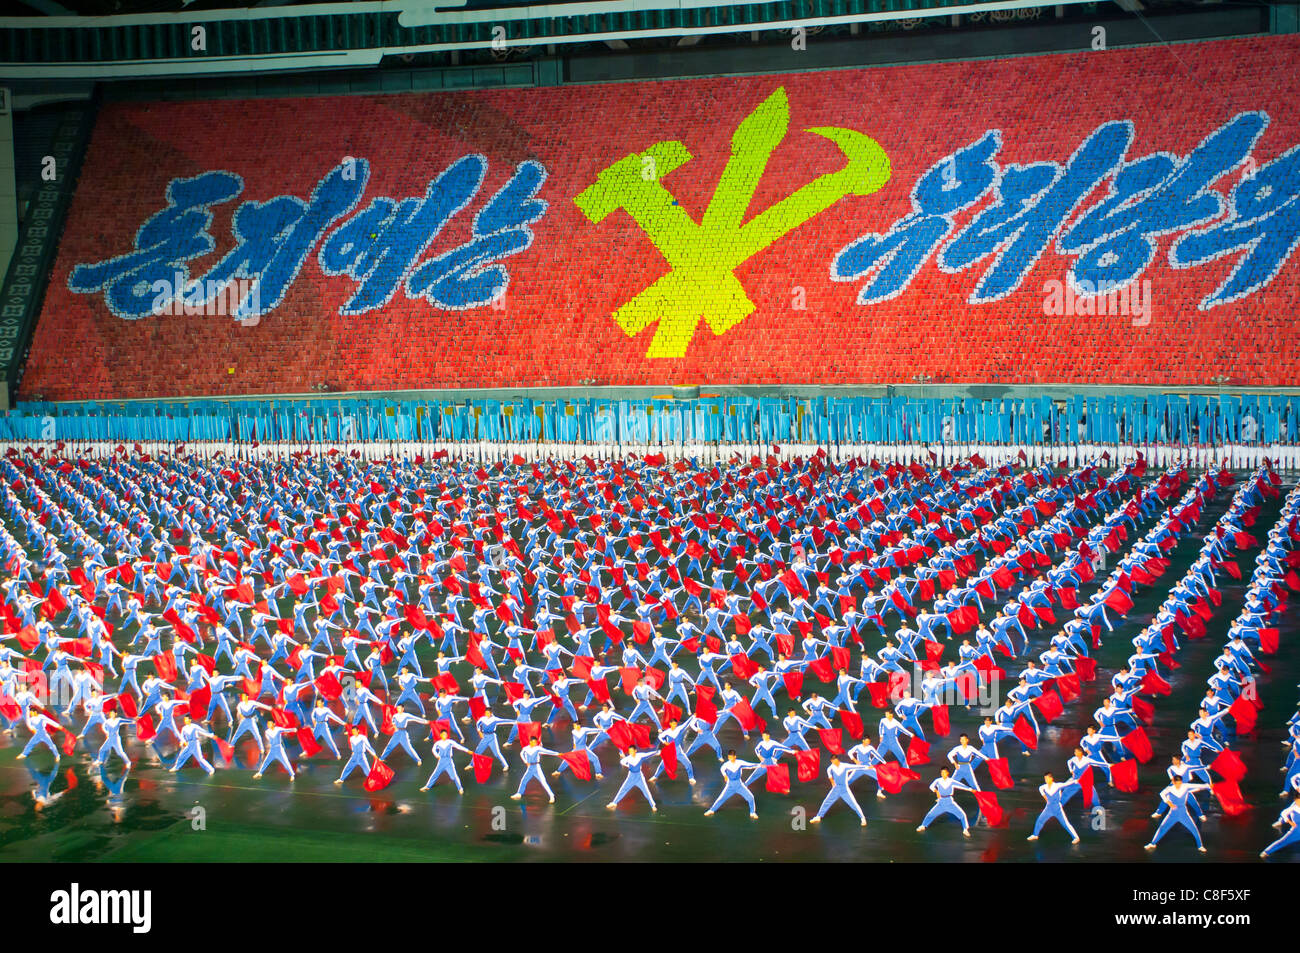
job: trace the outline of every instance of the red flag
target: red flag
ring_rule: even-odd
[[[758,725],[759,719],[748,701],[743,698],[731,706],[730,710],[742,727],[743,731],[747,733],[754,730]]]
[[[830,683],[834,681],[834,673],[832,667],[830,656],[824,656],[810,661],[808,667],[825,683]]]
[[[560,753],[561,759],[572,769],[575,775],[579,780],[588,781],[592,779],[591,765],[584,751]],[[489,770],[491,759],[489,757]]]
[[[1141,681],[1142,690],[1147,693],[1167,696],[1171,694],[1172,690],[1172,686],[1155,671],[1151,670],[1144,675]]]
[[[149,713],[136,718],[136,731],[138,740],[142,742],[147,742],[156,737],[156,728],[152,717]]]
[[[1228,714],[1232,716],[1235,721],[1238,733],[1250,733],[1255,731],[1258,708],[1243,696],[1239,696],[1228,708]]]
[[[641,669],[634,667],[620,667],[619,671],[621,682],[621,686],[624,693],[631,694],[638,680],[641,676]]]
[[[1009,763],[1007,758],[1001,757],[994,759],[988,759],[986,763],[988,767],[992,783],[1000,789],[1010,789],[1014,783],[1009,770]]]
[[[1214,760],[1209,767],[1215,771],[1227,781],[1237,783],[1246,775],[1247,769],[1238,755],[1230,749],[1225,748]]]
[[[525,747],[529,744],[534,737],[540,741],[543,727],[542,723],[533,721],[520,721],[517,725],[518,733],[521,745]]]
[[[1037,736],[1030,722],[1022,715],[1017,718],[1013,726],[1013,732],[1026,748],[1031,750],[1036,750],[1037,746]]]
[[[867,682],[866,685],[873,707],[882,709],[887,707],[889,698],[889,684],[885,682]]]
[[[1096,660],[1089,657],[1080,657],[1075,661],[1076,669],[1076,673],[1081,681],[1094,681],[1096,677]]]
[[[608,703],[610,700],[609,688],[603,679],[596,680],[592,679],[588,679],[587,684],[598,702],[604,703]]]
[[[767,792],[785,794],[790,793],[790,779],[788,766],[783,764],[768,766],[765,772],[765,783]]]
[[[973,794],[979,805],[981,811],[991,826],[996,827],[1005,826],[1007,819],[1005,813],[999,803],[995,792],[987,791],[975,791]]]
[[[606,733],[621,755],[635,742],[630,726],[624,721],[617,721],[612,724]]]
[[[166,682],[173,682],[177,677],[177,671],[174,659],[169,653],[159,653],[152,657],[152,660],[159,678]]]
[[[948,706],[944,705],[935,705],[930,708],[930,713],[935,734],[941,737],[945,737],[949,735],[950,731],[950,727]]]
[[[851,738],[860,739],[863,737],[864,731],[863,723],[861,717],[855,712],[840,709],[838,713],[842,724]]]
[[[797,768],[797,776],[799,781],[808,782],[816,778],[819,772],[820,764],[820,750],[815,748],[810,750],[801,750],[796,752]]]
[[[1070,674],[1059,677],[1055,680],[1056,684],[1056,688],[1060,695],[1063,702],[1067,703],[1077,699],[1080,695],[1080,682],[1077,674]]]
[[[1144,728],[1138,727],[1121,737],[1122,743],[1135,757],[1142,764],[1148,763],[1153,758],[1153,750]]]
[[[842,741],[842,731],[839,729],[829,729],[819,728],[818,733],[822,743],[832,754],[842,755],[844,752]]]
[[[1129,793],[1135,793],[1138,789],[1138,781],[1137,762],[1133,759],[1127,759],[1113,764],[1111,770],[1113,783],[1116,789]]]
[[[196,722],[201,722],[207,719],[211,698],[211,689],[206,685],[192,692],[189,698],[189,710],[191,719]]]
[[[1046,721],[1051,722],[1063,712],[1064,707],[1060,697],[1055,690],[1049,689],[1032,702]]]
[[[1244,800],[1239,785],[1236,781],[1224,781],[1212,786],[1212,790],[1222,807],[1225,814],[1230,817],[1235,817],[1249,810],[1251,806]]]
[[[1139,696],[1135,695],[1130,699],[1134,714],[1145,725],[1151,724],[1154,714],[1154,705]]]
[[[1095,793],[1093,769],[1090,764],[1081,774],[1078,779],[1085,808],[1091,808],[1095,799]]]
[[[223,738],[217,736],[213,738],[214,743],[221,755],[227,766],[231,765],[233,758],[233,747]]]
[[[317,691],[328,701],[334,701],[341,697],[342,687],[333,672],[326,672],[317,678],[314,683]]]
[[[323,749],[315,740],[312,730],[306,727],[299,727],[296,733],[304,757],[312,757]]]
[[[486,670],[487,667],[486,662],[479,648],[476,640],[471,638],[467,647],[465,660],[473,666],[477,668]]]
[[[930,763],[929,751],[930,747],[929,743],[915,736],[910,739],[906,754],[908,766],[921,765]]]
[[[1279,630],[1275,628],[1260,628],[1258,632],[1261,653],[1273,655],[1277,653],[1279,641]]]
[[[662,763],[665,771],[669,778],[675,780],[677,777],[678,763],[678,755],[676,743],[666,743],[660,746],[660,751]]]
[[[373,763],[372,768],[363,785],[364,789],[369,792],[381,790],[391,782],[395,775],[394,771],[381,760],[377,759]]]
[[[803,674],[801,671],[794,670],[783,673],[782,678],[787,693],[791,699],[797,699],[801,697]]]
[[[876,766],[875,765],[876,777],[881,789],[891,794],[896,794],[900,792],[907,781],[912,779],[914,772],[906,771],[893,760]]]
[[[17,640],[24,652],[31,652],[40,641],[39,636],[35,628],[29,625],[22,628],[17,634]]]
[[[1133,606],[1132,600],[1128,596],[1122,589],[1116,588],[1108,595],[1104,601],[1105,605],[1122,615],[1127,613]]]
[[[480,784],[487,783],[490,777],[494,760],[491,756],[475,753],[472,757],[473,771],[476,781]]]

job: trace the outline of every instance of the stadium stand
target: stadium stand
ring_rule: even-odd
[[[489,386],[951,382],[1283,386],[1300,378],[1294,251],[1300,230],[1300,121],[1296,114],[1298,36],[1199,43],[1176,70],[1164,48],[826,72],[517,90],[103,105],[64,231],[19,399],[119,399]],[[169,314],[178,271],[183,281],[261,276],[259,313],[210,313],[229,296],[189,314]],[[1086,295],[1094,280],[1124,285],[1106,298]]]

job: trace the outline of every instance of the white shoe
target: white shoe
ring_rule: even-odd
[[[757,819],[758,815],[755,813],[751,812],[749,816],[750,816],[751,819]]]
[[[1203,846],[1199,847],[1198,846],[1198,851],[1202,853],[1207,853],[1207,849]]]
[[[1145,850],[1155,850],[1157,845],[1153,843],[1149,843],[1143,846]]]
[[[714,812],[715,811],[709,810],[707,810],[704,815],[704,816],[708,817],[709,816],[713,816]]]
[[[1031,835],[1026,838],[1028,842],[1029,841],[1036,841],[1039,839],[1038,835]]]
[[[612,802],[606,805],[606,809],[613,810],[617,808],[617,804]]]
[[[916,829],[917,832],[924,832],[926,831],[926,827],[924,826],[918,826]]]
[[[521,800],[522,795],[518,793],[510,795],[511,800]]]
[[[972,837],[969,829],[964,829],[963,832],[963,836],[968,838]]]

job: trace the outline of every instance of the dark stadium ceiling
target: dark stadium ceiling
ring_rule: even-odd
[[[0,16],[104,16],[206,10],[257,9],[301,5],[319,5],[325,3],[346,6],[358,0],[258,0],[254,2],[237,2],[231,0],[116,0],[0,0]],[[455,3],[447,5],[463,9],[486,9],[528,5],[534,0],[469,0],[464,3]],[[583,1],[579,0],[547,0],[553,4]]]
[[[1043,17],[1057,20],[1111,15],[1147,21],[1143,11],[1156,15],[1190,7],[1263,11],[1259,3],[1213,3],[1209,0],[955,0],[655,0],[563,0],[528,4],[512,0],[410,0],[294,3],[289,0],[268,0],[248,6],[217,0],[0,0],[0,82],[107,80],[291,72],[374,68],[389,62],[424,66],[429,58],[448,57],[454,66],[465,56],[469,63],[575,55],[585,47],[633,53],[652,53],[677,47],[713,47],[741,42],[757,43],[798,29],[835,35],[994,26]]]
[[[12,17],[31,16],[102,16],[220,10],[263,9],[278,7],[331,4],[340,7],[351,5],[359,0],[254,0],[247,2],[232,0],[0,0],[0,16]],[[465,0],[445,4],[445,9],[496,9],[512,7],[539,6],[538,0]],[[593,8],[601,5],[590,0],[545,0],[550,5],[584,2]],[[1115,0],[1123,8],[1141,7],[1140,0]],[[729,6],[718,2],[717,7]]]

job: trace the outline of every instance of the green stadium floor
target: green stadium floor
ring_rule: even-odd
[[[1036,790],[1044,771],[1062,772],[1076,739],[1136,634],[1186,568],[1231,494],[1220,493],[1196,528],[1171,554],[1173,564],[1154,589],[1142,591],[1128,620],[1108,637],[1099,653],[1099,676],[1043,735],[1038,750],[1027,759],[1005,744],[1017,786],[998,795],[1011,820],[1007,828],[976,827],[968,840],[950,819],[939,820],[924,836],[913,830],[934,800],[923,784],[912,783],[900,794],[879,802],[869,781],[854,785],[870,822],[866,828],[841,804],[818,827],[797,823],[801,806],[811,817],[828,788],[824,776],[809,784],[794,783],[789,796],[756,790],[760,819],[750,820],[740,800],[731,801],[712,819],[702,815],[721,787],[716,765],[705,748],[694,756],[699,785],[664,779],[655,787],[661,810],[654,815],[636,792],[614,813],[604,808],[623,778],[610,750],[603,750],[607,772],[603,783],[550,778],[558,798],[553,806],[537,788],[520,802],[510,800],[522,768],[506,748],[514,767],[480,787],[464,772],[465,797],[443,782],[428,793],[418,793],[433,763],[419,770],[401,753],[388,760],[398,776],[386,790],[367,796],[356,773],[343,788],[332,785],[341,764],[309,759],[293,785],[279,767],[254,782],[244,747],[234,766],[209,778],[192,767],[175,776],[142,760],[125,781],[119,808],[113,808],[84,751],[62,761],[50,791],[57,798],[38,811],[32,798],[36,774],[54,766],[46,751],[20,763],[13,736],[0,737],[0,861],[356,862],[501,861],[906,861],[1257,862],[1257,852],[1275,836],[1284,721],[1294,709],[1300,675],[1300,596],[1280,622],[1281,649],[1259,686],[1263,703],[1258,731],[1237,747],[1250,771],[1241,788],[1254,809],[1233,820],[1214,807],[1202,829],[1209,854],[1199,855],[1187,833],[1175,828],[1153,855],[1143,851],[1168,759],[1184,736],[1229,623],[1241,607],[1244,585],[1226,586],[1205,640],[1182,640],[1172,697],[1157,699],[1155,721],[1148,728],[1156,758],[1141,769],[1142,790],[1133,796],[1101,786],[1104,815],[1087,817],[1077,796],[1067,809],[1083,840],[1076,848],[1054,823],[1037,843],[1025,842],[1041,804]],[[952,710],[953,735],[933,741],[936,756],[978,724],[978,713]],[[1270,501],[1252,530],[1261,540],[1277,516],[1279,503]],[[859,708],[873,733],[876,718],[864,695]],[[721,737],[747,756],[733,725]],[[1050,633],[1030,633],[1035,652],[1042,650]],[[1239,559],[1247,581],[1257,549]],[[926,785],[937,773],[936,763],[919,769]],[[1293,850],[1270,863],[1300,862]],[[567,730],[556,744],[568,750]],[[114,760],[113,781],[122,773]]]

